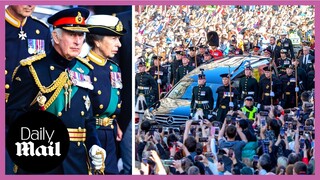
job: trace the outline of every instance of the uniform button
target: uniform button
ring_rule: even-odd
[[[58,112],[58,117],[61,117],[62,115],[62,113],[60,112]]]
[[[83,100],[86,100],[86,96],[83,96]]]
[[[55,69],[54,66],[50,66],[50,70],[54,70]]]
[[[5,70],[5,75],[7,75],[7,70]]]
[[[84,116],[85,113],[83,112],[85,111],[81,111],[81,116]]]
[[[9,89],[10,88],[9,84],[6,84],[5,87],[5,89]]]
[[[120,91],[118,89],[117,94],[118,95],[120,95]]]
[[[114,126],[113,125],[109,126],[112,128],[110,129],[114,129]]]
[[[36,31],[36,34],[40,34],[40,30],[38,28]]]
[[[98,81],[97,80],[96,76],[95,78],[94,76],[94,82]]]
[[[97,91],[98,95],[101,95],[101,90],[99,90]]]
[[[101,115],[97,114],[94,116],[98,117]]]
[[[103,104],[100,104],[99,108],[102,109],[103,109],[104,105],[103,107]]]
[[[121,108],[121,103],[119,103],[117,107],[120,108]]]
[[[110,66],[110,70],[113,70],[113,68],[114,67]]]
[[[113,115],[112,117],[113,119],[116,118],[116,115]]]

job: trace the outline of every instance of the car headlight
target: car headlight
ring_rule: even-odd
[[[155,120],[155,116],[154,115],[150,109],[146,109],[144,113],[143,119],[146,120],[151,121]]]

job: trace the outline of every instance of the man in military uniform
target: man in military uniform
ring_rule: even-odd
[[[191,112],[191,117],[193,117],[195,119],[204,119],[208,119],[208,116],[210,112],[213,108],[213,102],[214,102],[212,90],[210,87],[206,86],[206,78],[204,72],[203,74],[203,69],[200,69],[201,73],[198,76],[198,86],[193,87],[192,91],[191,106],[190,104]]]
[[[152,58],[154,63],[154,67],[153,65],[149,70],[150,75],[151,75],[160,86],[160,92],[166,91],[166,86],[168,77],[168,73],[167,69],[162,66],[161,67],[160,60],[161,57],[157,56],[153,56]],[[159,71],[158,69],[159,67]]]
[[[87,21],[88,28],[90,32],[86,37],[86,41],[91,48],[91,49],[87,57],[94,68],[93,72],[94,80],[93,84],[94,89],[90,94],[92,105],[93,113],[97,119],[96,124],[98,134],[102,147],[106,150],[107,156],[105,162],[106,167],[103,174],[119,174],[117,163],[117,150],[116,141],[121,141],[122,137],[122,131],[117,122],[118,115],[120,114],[121,105],[122,101],[120,97],[120,92],[123,87],[120,66],[112,60],[118,50],[121,46],[120,37],[124,35],[126,31],[123,27],[122,23],[117,17],[108,15],[92,15]]]
[[[19,64],[20,60],[36,54],[43,53],[47,53],[52,47],[50,30],[46,24],[31,16],[35,8],[35,5],[9,5],[5,11],[5,39],[6,37],[5,46],[5,72],[6,78],[5,83],[6,101],[10,93],[12,77],[14,70]]]
[[[77,57],[80,53],[85,38],[84,33],[89,32],[85,24],[85,20],[89,15],[89,11],[82,8],[74,8],[61,11],[48,18],[48,23],[52,24],[54,29],[52,33],[53,41],[53,47],[49,54],[39,54],[20,61],[20,65],[15,75],[13,75],[12,90],[6,106],[6,124],[10,127],[16,120],[21,115],[26,112],[39,109],[47,111],[59,117],[68,129],[70,140],[69,151],[64,161],[55,169],[49,172],[51,174],[88,174],[90,169],[87,154],[92,158],[92,163],[96,170],[101,170],[106,152],[101,147],[97,134],[95,124],[96,119],[93,118],[91,105],[89,96],[89,92],[93,89],[92,82],[92,71],[93,67],[84,59]],[[19,168],[17,173],[29,173]],[[74,137],[73,133],[77,133],[77,137]],[[96,154],[100,151],[102,154]]]
[[[210,51],[209,53],[208,51],[204,53],[204,57],[203,64],[206,64],[212,62],[214,60],[212,54],[211,56]]]
[[[294,70],[294,66],[292,65],[285,65],[286,70],[286,74],[280,77],[280,79],[282,83],[282,88],[283,88],[282,92],[283,92],[281,105],[284,109],[296,107],[296,92],[299,92],[299,88],[297,86],[296,88],[296,79],[294,73],[293,75]],[[298,83],[299,81],[299,79],[297,79]]]
[[[218,32],[212,31],[211,31],[207,33],[207,40],[210,47],[210,50],[209,51],[213,58],[216,59],[223,57],[223,53],[218,48],[220,44],[219,43],[219,37],[217,33]]]
[[[290,39],[286,38],[287,34],[287,33],[285,30],[281,32],[280,35],[280,39],[278,39],[277,44],[277,45],[281,47],[281,49],[286,49],[288,53],[288,56],[291,60],[295,58],[293,48],[292,41]],[[290,50],[290,54],[289,52]]]
[[[194,66],[192,67],[196,67],[200,65],[201,63],[201,59],[198,59],[196,55],[196,52],[197,48],[195,47],[190,47],[188,48],[189,50],[188,58],[190,59],[189,65]],[[197,62],[197,63],[194,62],[198,61]]]
[[[276,59],[276,61],[275,62],[278,69],[279,74],[281,74],[278,76],[281,76],[285,74],[286,74],[286,70],[285,70],[284,66],[293,64],[291,63],[291,59],[287,57],[287,50],[285,49],[281,49],[280,54],[280,58]]]
[[[300,81],[299,80],[299,85],[300,91],[309,90],[311,89],[308,89],[308,84],[309,86],[308,79],[309,77],[304,69],[299,66],[300,62],[299,60],[296,60],[292,62],[292,65],[297,66],[297,75]]]
[[[158,100],[158,91],[157,84],[153,77],[148,73],[144,72],[146,67],[144,61],[140,61],[138,65],[139,73],[136,74],[135,79],[136,99],[136,105],[135,109],[138,114],[143,114],[145,109],[151,105]]]
[[[214,110],[216,113],[217,111],[217,121],[224,122],[225,117],[229,110],[234,110],[235,112],[238,108],[237,101],[239,93],[238,92],[236,88],[232,87],[231,86],[231,92],[230,89],[229,80],[230,82],[229,74],[222,74],[219,76],[223,79],[222,80],[223,85],[219,87],[216,91],[217,95],[218,93],[218,98],[216,102],[216,106]]]
[[[280,80],[275,76],[273,76],[271,71],[273,70],[273,67],[271,67],[267,66],[263,68],[265,75],[265,77],[259,80],[259,87],[258,102],[262,105],[270,105],[271,103],[271,99],[272,97],[273,105],[277,105],[281,96],[282,91],[281,84]],[[272,92],[270,83],[271,85],[270,79],[272,76]]]
[[[180,81],[183,77],[194,69],[194,67],[189,65],[189,59],[183,51],[182,56],[182,64],[183,62],[182,66],[181,66],[177,69],[176,74],[175,84]]]
[[[176,72],[179,67],[182,66],[182,55],[183,51],[177,51],[175,52],[176,54],[176,58],[172,61],[170,71],[171,69],[170,75],[171,73],[170,82],[171,84],[171,81],[173,85],[175,82],[176,76]]]
[[[207,50],[208,47],[206,45],[202,45],[202,43],[199,47],[199,54],[197,54],[197,58],[198,62],[201,62],[197,65],[199,66],[203,63],[204,59],[204,54]]]
[[[257,99],[258,95],[258,90],[259,90],[258,86],[258,82],[257,81],[252,75],[253,68],[249,65],[248,64],[245,68],[245,77],[241,78],[239,84],[239,92],[241,95],[239,101],[240,99],[240,103],[245,97],[249,96],[254,97],[252,98]]]

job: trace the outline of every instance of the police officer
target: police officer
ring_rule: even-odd
[[[101,170],[104,160],[106,154],[104,149],[100,147],[100,142],[97,135],[95,124],[95,118],[93,118],[91,105],[89,96],[89,92],[93,89],[92,82],[92,71],[93,67],[84,59],[77,57],[80,53],[85,38],[84,33],[89,32],[85,24],[85,20],[89,15],[89,11],[82,8],[74,8],[61,11],[48,18],[48,23],[52,24],[54,29],[52,33],[53,43],[53,49],[47,54],[39,54],[20,61],[20,65],[15,75],[13,76],[12,91],[7,103],[6,112],[6,123],[10,126],[21,115],[25,112],[38,109],[47,111],[59,117],[68,129],[70,140],[69,151],[64,161],[55,169],[48,173],[59,174],[89,174],[88,160],[87,153],[91,158],[96,170]],[[27,173],[19,167],[18,173]],[[103,153],[100,155],[96,154],[99,151]],[[74,137],[75,132],[78,137]]]
[[[126,32],[121,22],[117,17],[108,15],[92,15],[87,21],[88,28],[90,32],[86,37],[86,41],[91,48],[90,52],[88,53],[87,58],[94,67],[93,73],[94,79],[93,83],[94,89],[91,93],[91,98],[93,113],[96,118],[96,125],[98,134],[102,147],[106,150],[107,156],[105,162],[106,167],[103,174],[117,174],[119,173],[117,165],[117,154],[116,141],[120,141],[122,138],[122,132],[117,122],[117,117],[120,113],[121,103],[120,92],[123,86],[122,83],[121,71],[119,65],[112,60],[112,59],[118,51],[118,49],[122,46],[119,40]]]
[[[152,104],[157,101],[158,97],[158,90],[156,81],[153,78],[150,74],[145,72],[145,62],[141,61],[138,64],[139,73],[136,74],[135,79],[136,99],[136,105],[135,109],[138,114],[143,114],[145,109]]]
[[[282,92],[283,92],[281,105],[284,109],[296,107],[296,92],[299,92],[299,88],[297,87],[296,86],[296,79],[294,73],[293,75],[294,70],[294,66],[292,65],[285,65],[286,70],[286,74],[280,77],[280,79],[282,83]],[[299,83],[299,78],[297,80]]]
[[[189,59],[183,51],[182,56],[182,66],[179,67],[176,71],[176,75],[175,84],[180,81],[183,77],[194,69],[194,67],[189,65]]]
[[[273,105],[277,105],[281,96],[282,89],[280,80],[275,76],[273,76],[271,71],[273,70],[273,67],[270,68],[270,66],[267,66],[263,68],[265,75],[265,77],[259,80],[259,87],[258,102],[262,105],[270,105],[271,103],[271,97],[273,100]],[[272,92],[271,89],[271,85],[270,79],[272,76]]]
[[[248,96],[244,98],[244,105],[245,106],[241,107],[241,110],[247,118],[248,119],[253,122],[255,121],[255,117],[257,112],[258,112],[258,108],[254,106],[254,100],[252,96]]]
[[[9,5],[5,11],[5,39],[6,37],[5,46],[5,72],[6,78],[5,83],[6,101],[10,93],[12,77],[15,68],[19,65],[19,61],[33,55],[41,53],[47,53],[50,49],[52,47],[50,30],[47,25],[31,15],[35,9],[35,5]]]
[[[154,67],[153,65],[149,70],[150,75],[151,75],[160,86],[160,90],[161,92],[166,90],[166,85],[168,78],[168,73],[167,69],[162,66],[161,67],[160,60],[161,57],[157,56],[153,56],[152,58],[154,63]],[[158,69],[159,66],[159,71]]]
[[[223,85],[219,87],[216,91],[217,95],[218,93],[218,98],[216,102],[216,106],[214,110],[216,113],[217,111],[217,121],[224,122],[224,119],[229,110],[234,110],[235,112],[238,108],[237,103],[238,96],[239,94],[236,88],[232,87],[231,88],[231,93],[230,91],[229,80],[230,82],[229,74],[222,74],[219,76],[223,79],[222,80]],[[231,97],[231,102],[230,100]]]
[[[290,39],[286,38],[287,34],[287,33],[284,29],[280,34],[280,39],[278,39],[277,44],[277,45],[281,47],[281,49],[286,49],[288,53],[288,56],[290,59],[294,59],[295,56],[294,55],[293,47],[292,42]],[[290,50],[290,54],[289,52]]]
[[[208,116],[210,112],[213,108],[213,104],[214,100],[212,90],[210,87],[206,86],[206,79],[205,75],[203,71],[205,70],[201,69],[200,68],[201,73],[198,76],[198,86],[193,87],[192,91],[191,106],[190,105],[191,111],[191,117],[193,117],[196,119],[204,119],[208,119]]]
[[[257,99],[258,92],[259,88],[258,87],[258,83],[257,81],[252,75],[253,68],[249,65],[248,65],[246,66],[245,67],[245,77],[241,78],[239,84],[239,92],[241,95],[239,100],[242,101],[246,96],[250,96],[256,99]]]

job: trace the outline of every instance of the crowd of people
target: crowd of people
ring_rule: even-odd
[[[259,78],[253,77],[252,72],[253,68],[249,65],[245,67],[245,76],[239,81],[239,87],[233,87],[230,78],[230,74],[221,74],[222,80],[222,86],[215,92],[206,87],[206,77],[202,70],[198,77],[198,85],[193,87],[190,108],[190,120],[186,121],[185,125],[178,128],[162,127],[140,117],[139,129],[136,133],[136,165],[135,174],[210,174],[218,175],[263,174],[314,174],[314,158],[313,154],[314,142],[314,53],[314,6],[144,6],[136,9],[136,57],[138,69],[136,76],[136,112],[141,115],[146,108],[157,101],[161,92],[166,92],[184,76],[197,67],[220,59],[227,56],[252,55],[258,55],[270,58],[270,63],[265,66]],[[213,107],[213,93],[217,93],[216,107]]]

